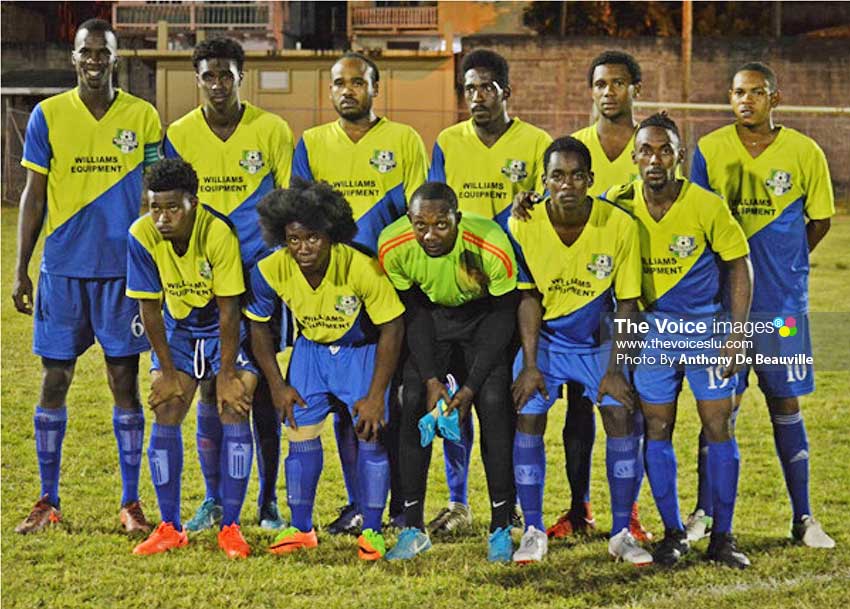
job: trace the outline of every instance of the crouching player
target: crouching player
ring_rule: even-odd
[[[546,458],[543,437],[549,412],[561,385],[570,381],[582,384],[589,399],[596,398],[607,435],[606,460],[613,518],[609,552],[613,557],[638,565],[652,564],[652,556],[638,545],[629,530],[635,486],[641,483],[636,476],[640,438],[633,433],[632,415],[637,401],[614,350],[601,336],[600,321],[616,307],[619,314],[635,313],[641,289],[640,246],[636,223],[625,211],[603,200],[587,197],[587,190],[593,183],[590,152],[582,142],[570,136],[556,139],[543,154],[544,184],[552,198],[531,210],[528,222],[511,217],[508,224],[519,262],[518,285],[522,295],[517,315],[522,349],[514,363],[513,399],[519,413],[514,444],[514,477],[527,529],[513,558],[516,563],[539,562],[547,552],[547,540],[542,513]]]
[[[180,500],[183,451],[181,428],[199,381],[215,376],[218,410],[223,426],[223,448],[221,455],[223,519],[217,542],[229,558],[246,558],[250,550],[240,531],[239,518],[248,483],[253,453],[252,435],[248,420],[253,392],[257,383],[256,370],[239,347],[240,329],[239,296],[245,291],[238,239],[230,222],[207,206],[197,204],[198,178],[191,166],[183,161],[168,159],[155,164],[144,177],[144,193],[151,211],[130,227],[127,285],[127,296],[138,300],[146,333],[153,348],[150,406],[156,413],[147,454],[162,521],[148,539],[134,548],[133,554],[150,555],[185,546],[189,542],[180,520]]]
[[[733,326],[742,327],[748,317],[752,291],[752,274],[745,235],[721,198],[675,175],[684,155],[677,126],[663,113],[645,119],[638,127],[633,155],[642,179],[627,185],[613,187],[602,196],[632,212],[639,224],[642,267],[642,299],[650,323],[633,377],[647,425],[645,460],[653,496],[665,526],[665,537],[654,552],[654,562],[672,566],[689,548],[679,510],[676,479],[677,467],[672,441],[677,402],[684,376],[691,386],[708,445],[708,455],[715,519],[708,552],[710,560],[743,569],[751,563],[738,549],[731,533],[740,464],[740,458],[731,423],[738,353],[742,353],[743,335],[734,333],[724,337],[713,331],[714,319],[723,315],[721,301],[727,300]],[[692,323],[691,329],[665,328],[682,320]],[[727,296],[722,295],[721,270],[726,273]],[[666,343],[686,343],[683,349],[665,347]]]
[[[351,208],[340,193],[324,183],[310,183],[296,178],[289,189],[272,191],[257,206],[266,243],[282,247],[260,261],[251,273],[251,295],[244,313],[252,320],[251,339],[253,353],[269,384],[274,404],[286,418],[290,452],[285,461],[287,494],[292,526],[282,531],[268,550],[281,554],[318,545],[312,518],[316,489],[323,465],[321,431],[325,420],[334,408],[348,408],[358,436],[357,475],[364,527],[358,541],[360,559],[379,560],[386,552],[380,526],[389,487],[389,467],[386,450],[378,437],[388,418],[388,387],[397,362],[403,338],[402,304],[389,281],[374,260],[347,245],[357,232]],[[278,299],[282,299],[297,321],[300,334],[295,343],[290,363],[288,385],[281,376],[268,323]]]

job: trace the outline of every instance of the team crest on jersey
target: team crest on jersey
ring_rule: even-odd
[[[504,166],[501,169],[501,173],[505,176],[509,178],[512,183],[517,183],[526,178],[528,174],[525,161],[513,159],[507,159]]]
[[[691,255],[697,248],[695,238],[691,236],[674,235],[671,243],[668,248],[670,252],[675,253],[680,258],[685,258]]]
[[[774,196],[780,196],[785,194],[791,190],[792,186],[792,178],[790,173],[780,170],[771,170],[771,174],[765,182],[765,184]]]
[[[239,162],[240,166],[250,174],[254,175],[264,167],[264,160],[261,152],[257,150],[247,150],[242,152],[242,158]]]
[[[336,298],[335,310],[347,316],[351,316],[356,312],[360,302],[358,298],[352,294],[348,296],[340,296]]]
[[[118,129],[116,135],[112,141],[115,146],[124,153],[128,153],[132,152],[138,148],[138,143],[136,134],[133,130]]]
[[[199,264],[198,271],[201,277],[207,280],[212,280],[212,269],[210,263],[206,260],[202,260]]]
[[[587,265],[587,270],[590,271],[592,275],[598,279],[604,279],[611,275],[613,268],[613,259],[610,255],[604,254],[592,254],[591,263]]]
[[[394,169],[397,165],[393,152],[388,150],[375,150],[372,157],[369,162],[372,167],[376,169],[380,173],[388,173]]]

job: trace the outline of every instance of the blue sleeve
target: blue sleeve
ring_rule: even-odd
[[[525,260],[521,245],[516,241],[508,227],[507,226],[506,231],[514,251],[517,263],[517,284],[528,283],[534,284],[534,280]]]
[[[30,115],[26,130],[22,162],[24,166],[33,165],[43,169],[45,174],[49,169],[52,151],[49,141],[48,127],[40,104],[38,104]]]
[[[164,158],[175,158],[180,159],[181,157],[175,148],[166,134],[163,144],[163,150]]]
[[[431,165],[428,172],[428,181],[433,182],[439,182],[446,183],[445,162],[444,154],[438,143],[435,143],[432,154],[432,158]]]
[[[131,232],[128,236],[128,247],[126,291],[128,296],[133,298],[146,297],[154,297],[162,293],[162,287],[157,267],[151,255]]]
[[[300,138],[295,150],[292,162],[292,177],[299,177],[312,182],[315,181],[314,177],[310,168],[308,152],[303,137]]]
[[[275,310],[275,306],[279,298],[276,292],[269,284],[259,269],[259,265],[254,265],[250,273],[250,289],[247,303],[245,310],[249,318],[258,321],[268,321],[272,316]]]
[[[698,145],[695,150],[691,166],[691,172],[690,181],[708,190],[711,190],[708,179],[707,168],[705,159]]]

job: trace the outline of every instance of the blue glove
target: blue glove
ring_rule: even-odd
[[[420,433],[420,443],[422,447],[426,447],[432,443],[436,434],[437,420],[430,411],[420,418],[418,425]]]
[[[439,415],[436,424],[439,435],[446,440],[460,443],[461,437],[459,422],[459,414],[456,409],[448,415],[444,414],[448,404],[442,399],[437,402],[437,408]],[[454,397],[459,388],[457,381],[450,373],[447,377],[447,389],[450,397]]]

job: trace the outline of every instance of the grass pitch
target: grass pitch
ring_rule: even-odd
[[[764,403],[757,390],[747,391],[738,424],[742,469],[735,523],[740,545],[754,563],[745,573],[712,566],[702,560],[707,541],[701,541],[677,569],[637,569],[608,561],[605,533],[586,540],[552,543],[545,562],[523,568],[486,563],[487,496],[479,449],[474,450],[471,478],[471,500],[475,529],[449,539],[436,539],[433,551],[407,564],[363,564],[357,559],[355,539],[334,539],[320,533],[319,549],[285,558],[264,553],[272,535],[256,527],[256,480],[251,481],[242,524],[254,554],[244,562],[228,562],[218,549],[212,530],[193,537],[189,547],[163,556],[141,558],[130,555],[134,542],[121,533],[118,518],[120,481],[111,422],[111,404],[99,348],[93,348],[80,359],[69,398],[69,419],[62,464],[63,526],[25,538],[12,531],[38,494],[38,471],[33,446],[32,416],[40,379],[40,362],[31,352],[31,320],[15,312],[9,297],[13,278],[16,209],[2,209],[2,603],[4,607],[98,608],[299,607],[437,608],[548,607],[698,607],[727,608],[844,607],[850,583],[850,536],[841,517],[850,513],[850,444],[846,439],[846,406],[850,404],[848,372],[817,372],[817,392],[803,401],[811,448],[812,502],[816,515],[839,544],[835,551],[809,550],[788,542],[790,508]],[[846,252],[850,251],[850,217],[839,217],[813,258],[811,297],[813,311],[847,311],[848,283]],[[695,502],[695,458],[698,424],[692,397],[687,391],[682,397],[675,440],[680,464],[679,491],[684,515]],[[560,436],[564,405],[553,408],[547,433],[548,473],[545,506],[547,523],[555,518],[568,496]],[[325,466],[316,503],[317,523],[326,525],[346,499],[330,424],[325,431]],[[185,464],[182,514],[186,520],[203,497],[203,485],[195,454],[194,411],[184,424]],[[595,450],[592,494],[600,532],[611,526],[604,461],[604,433],[600,426]],[[440,447],[434,453],[426,514],[433,515],[447,500]],[[649,529],[661,535],[661,525],[646,482],[641,499],[643,519]],[[158,515],[146,459],[142,471],[141,495],[152,520]],[[142,373],[142,392],[147,392],[148,376]],[[31,272],[34,282],[39,264],[34,259]]]

